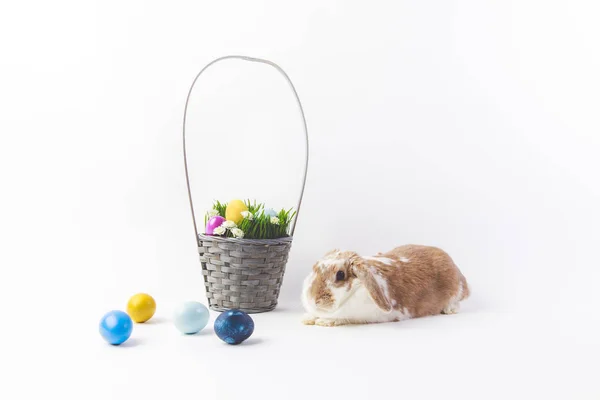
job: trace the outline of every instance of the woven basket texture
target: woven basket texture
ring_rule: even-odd
[[[238,309],[248,313],[258,313],[272,310],[276,307],[287,262],[292,243],[292,237],[262,240],[227,238],[198,234],[198,247],[209,305],[212,310],[221,311],[232,309]]]

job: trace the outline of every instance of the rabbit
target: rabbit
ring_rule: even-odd
[[[404,245],[385,253],[380,253],[372,257],[362,257],[355,252],[335,250],[331,251],[315,264],[312,271],[304,282],[302,293],[302,304],[307,312],[302,322],[307,325],[331,326],[388,322],[439,314],[453,314],[459,311],[461,301],[469,297],[470,290],[465,278],[448,254],[439,248],[420,245]]]

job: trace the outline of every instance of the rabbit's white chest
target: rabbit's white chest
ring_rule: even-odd
[[[355,321],[356,322],[385,322],[403,320],[411,317],[407,309],[401,310],[393,310],[389,313],[382,311],[371,298],[365,287],[361,285],[341,307],[333,313],[325,317]]]
[[[320,310],[307,301],[307,297],[303,296],[303,302],[307,311],[315,317],[331,320],[340,320],[353,323],[370,323],[398,321],[411,318],[411,316],[406,308],[402,310],[394,310],[388,314],[384,312],[375,304],[365,287],[361,285],[355,289],[350,297],[345,300],[335,311],[327,312]]]

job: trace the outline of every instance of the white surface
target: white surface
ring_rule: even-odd
[[[0,398],[123,399],[127,398],[278,399],[391,397],[396,398],[598,398],[597,376],[600,292],[598,286],[600,127],[600,71],[598,5],[592,2],[472,1],[392,2],[272,1],[234,2],[64,1],[3,2],[0,11],[0,163],[2,190],[0,213],[2,330]],[[276,313],[257,315],[254,339],[242,347],[227,347],[211,334],[182,338],[167,320],[176,302],[204,298],[185,189],[180,132],[184,99],[194,74],[211,59],[232,52],[271,59],[288,71],[305,106],[311,135],[311,163],[305,200],[282,294],[282,306]],[[195,119],[191,121],[192,177],[199,213],[213,198],[256,197],[280,206],[294,206],[301,163],[301,124],[283,79],[264,66],[232,62],[207,74],[194,96]],[[471,284],[473,295],[460,314],[386,325],[327,329],[299,325],[299,288],[312,262],[334,246],[371,254],[405,242],[440,245],[452,255]],[[123,348],[105,346],[97,333],[98,319],[107,310],[124,307],[129,296],[142,290],[154,294],[159,307],[157,323],[135,327],[134,338]]]

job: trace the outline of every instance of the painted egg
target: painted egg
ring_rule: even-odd
[[[212,216],[208,221],[206,226],[205,233],[208,235],[213,235],[214,233],[214,229],[222,225],[222,224],[225,220],[226,219],[221,216]]]
[[[242,311],[233,309],[233,310],[224,311],[215,321],[214,326],[214,331],[220,339],[229,344],[236,345],[241,343],[250,337],[254,330],[254,323],[251,317],[246,313]]]
[[[273,217],[277,216],[278,214],[276,211],[271,208],[264,210],[264,215],[268,216]]]
[[[238,224],[242,221],[243,217],[241,213],[244,211],[248,211],[248,209],[244,202],[240,200],[233,200],[229,202],[226,208],[226,219],[234,222]]]
[[[151,318],[154,314],[156,310],[156,303],[154,299],[150,295],[143,293],[138,293],[130,298],[127,304],[127,312],[133,321],[137,323],[141,323],[145,322]]]
[[[201,303],[194,301],[189,301],[180,305],[174,312],[174,324],[179,331],[185,334],[194,334],[200,331],[207,325],[209,318],[209,312],[206,306]]]
[[[128,339],[132,333],[133,325],[131,318],[125,312],[118,310],[114,310],[105,314],[102,318],[99,325],[99,331],[102,337],[111,345],[120,345]]]

